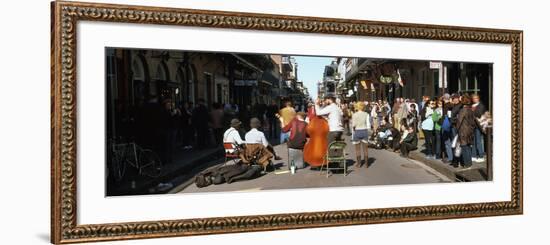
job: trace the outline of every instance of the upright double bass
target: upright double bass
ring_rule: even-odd
[[[328,141],[327,137],[329,132],[329,127],[328,123],[323,117],[317,116],[315,110],[315,106],[310,106],[308,109],[308,114],[309,122],[306,128],[306,132],[310,138],[307,142],[304,147],[304,161],[313,167],[317,167],[322,165],[324,161],[325,155],[327,151],[328,145]]]

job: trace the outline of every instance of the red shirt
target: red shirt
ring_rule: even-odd
[[[301,149],[304,147],[306,135],[306,128],[307,124],[305,121],[299,120],[295,117],[293,120],[284,127],[282,128],[282,132],[286,132],[285,133],[290,131],[290,136],[289,141],[288,143],[290,148]],[[299,137],[295,136],[299,135]]]

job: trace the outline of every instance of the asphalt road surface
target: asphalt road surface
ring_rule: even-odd
[[[364,164],[361,168],[357,168],[353,167],[355,156],[354,146],[350,142],[349,136],[345,136],[345,139],[348,144],[346,150],[346,157],[348,160],[348,174],[346,177],[341,171],[333,173],[327,178],[326,171],[320,172],[317,170],[312,170],[308,167],[299,170],[293,175],[288,171],[287,162],[287,155],[286,144],[282,144],[275,147],[276,153],[284,159],[280,160],[275,160],[273,165],[281,167],[255,179],[238,181],[230,184],[211,185],[203,188],[198,188],[194,183],[190,182],[185,183],[180,186],[175,188],[175,192],[184,193],[211,192],[246,191],[252,191],[282,189],[329,187],[365,186],[427,183],[437,183],[452,182],[452,181],[434,170],[415,160],[402,158],[399,154],[387,150],[369,149],[369,166],[367,169]]]

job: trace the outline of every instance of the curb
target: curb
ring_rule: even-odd
[[[460,168],[456,168],[448,164],[441,162],[440,160],[426,159],[423,153],[415,151],[409,153],[410,158],[421,162],[440,173],[452,180],[468,182],[479,181],[486,181],[480,174],[476,174],[476,172],[486,170],[486,167],[482,164],[477,163],[473,163],[473,167],[468,170],[464,170]]]

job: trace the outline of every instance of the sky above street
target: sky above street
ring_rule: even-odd
[[[298,80],[303,81],[305,87],[307,87],[310,95],[315,100],[317,96],[317,82],[322,81],[323,77],[324,68],[327,64],[328,66],[334,58],[330,57],[325,57],[303,56],[294,56],[298,65]]]

